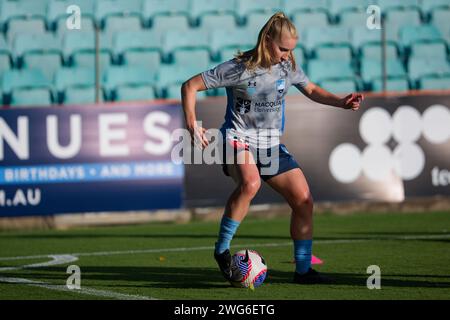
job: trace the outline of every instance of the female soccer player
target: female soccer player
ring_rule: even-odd
[[[296,265],[294,276],[294,283],[304,284],[323,283],[327,279],[311,268],[313,225],[313,200],[305,176],[294,158],[279,140],[284,128],[284,99],[289,87],[293,85],[309,98],[315,102],[345,109],[358,110],[363,99],[363,95],[354,93],[341,98],[321,88],[309,80],[303,71],[296,63],[293,52],[296,47],[298,39],[296,28],[285,14],[280,12],[273,15],[260,31],[257,43],[253,49],[239,54],[233,59],[191,78],[182,85],[181,93],[186,125],[194,142],[198,140],[203,148],[210,143],[205,135],[206,129],[198,126],[195,112],[196,92],[225,86],[228,100],[224,124],[221,129],[224,141],[223,168],[225,174],[231,176],[236,183],[236,187],[227,202],[215,248],[214,256],[224,277],[230,281],[240,281],[239,272],[232,267],[229,247],[232,239],[239,225],[247,213],[251,201],[258,192],[262,179],[285,198],[292,210],[290,226],[290,235],[293,240]]]

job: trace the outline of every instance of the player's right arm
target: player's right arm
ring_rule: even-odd
[[[200,74],[191,78],[182,84],[181,91],[182,105],[184,113],[186,123],[186,127],[189,131],[193,142],[197,141],[201,142],[203,148],[208,145],[208,141],[205,135],[206,129],[198,126],[197,123],[195,111],[196,97],[196,93],[207,89],[205,84]]]

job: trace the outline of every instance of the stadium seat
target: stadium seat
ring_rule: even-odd
[[[236,7],[235,11],[238,15],[241,20],[242,21],[252,13],[274,13],[281,10],[281,0],[249,0],[241,1],[237,0],[236,3]]]
[[[351,80],[346,80],[336,81],[332,80],[334,81],[322,81],[319,85],[323,88],[333,93],[342,94],[348,93],[347,94],[357,91],[357,87],[355,81]]]
[[[305,47],[310,53],[320,46],[346,46],[351,47],[350,36],[349,28],[345,27],[338,27],[334,26],[332,27],[327,27],[323,28],[319,27],[313,27],[306,29],[304,36],[304,43]]]
[[[113,51],[115,56],[118,57],[124,54],[124,52],[131,51],[162,51],[162,44],[161,37],[153,31],[144,30],[137,32],[118,32],[113,39]]]
[[[432,58],[413,58],[415,57],[409,59],[408,64],[409,76],[412,81],[417,81],[421,78],[426,76],[441,77],[450,75],[450,66],[445,60],[445,62]]]
[[[14,89],[11,94],[11,100],[10,105],[14,107],[30,107],[49,106],[52,104],[51,97],[51,93],[49,89],[41,88],[28,88],[26,89]]]
[[[72,55],[72,65],[75,67],[89,68],[93,70],[95,67],[95,52],[78,52]],[[99,52],[99,55],[100,69],[103,70],[107,69],[111,64],[111,57],[109,53],[107,52]]]
[[[329,25],[328,16],[326,12],[320,11],[315,11],[313,12],[298,12],[292,15],[292,20],[298,31],[304,30],[305,28],[314,27],[328,27]]]
[[[166,87],[165,92],[165,98],[170,99],[174,99],[181,100],[181,84],[174,84]],[[206,91],[199,91],[201,92],[197,92],[196,97],[197,100],[200,100],[206,98]]]
[[[95,2],[95,8],[94,6],[96,20],[106,27],[105,23],[107,18],[113,16],[121,16],[125,17],[132,16],[138,16],[140,21],[141,13],[141,0],[101,0]]]
[[[47,80],[45,76],[40,70],[32,69],[19,70],[15,69],[12,69],[7,71],[2,74],[2,86],[1,90],[2,90],[4,94],[9,94],[13,89],[28,88],[47,88],[51,86],[51,83]]]
[[[175,31],[170,30],[166,32],[162,39],[163,49],[163,54],[167,56],[174,53],[177,50],[196,49],[200,49],[209,50],[209,44],[208,33],[204,31],[200,30],[200,31],[195,30]]]
[[[405,26],[400,29],[399,36],[400,42],[402,46],[406,47],[410,47],[412,44],[420,42],[428,42],[426,43],[435,42],[445,42],[441,35],[439,31],[435,26],[431,25],[422,25],[420,26]]]
[[[143,29],[142,25],[141,16],[132,15],[130,16],[109,16],[105,18],[105,22],[104,31],[106,34],[111,35],[119,31],[139,31]]]
[[[28,54],[24,56],[23,61],[23,68],[28,69],[37,69],[41,71],[50,83],[51,81],[52,83],[55,72],[62,66],[62,61],[60,53],[53,53],[38,53]]]
[[[94,32],[95,30],[94,20],[90,17],[82,16],[81,19],[80,29],[73,30],[68,28],[66,23],[66,19],[64,18],[57,20],[56,25],[56,33],[59,38],[62,39],[66,33],[81,32]]]
[[[300,12],[321,11],[328,13],[328,7],[327,0],[304,0],[300,1],[296,0],[282,0],[282,8],[286,14],[290,15],[291,17],[296,14]]]
[[[225,29],[230,30],[238,28],[235,16],[232,14],[210,14],[208,13],[199,18],[199,29],[205,31],[209,31],[217,29]]]
[[[383,59],[382,58],[382,46],[378,44],[369,44],[362,47],[360,53],[362,59],[367,58],[379,60]],[[389,59],[397,59],[398,57],[397,48],[394,44],[390,43],[386,43],[386,57]]]
[[[2,91],[0,89],[0,106],[2,106],[6,104],[6,100],[5,102],[4,99]]]
[[[112,66],[104,72],[103,83],[105,90],[106,97],[111,97],[114,91],[118,87],[128,85],[126,86],[154,85],[156,80],[156,70],[152,70],[145,68],[141,66]]]
[[[365,11],[366,9],[373,1],[367,0],[329,0],[328,5],[329,3],[329,9],[330,13],[334,16],[338,16],[342,14],[343,12],[348,11]]]
[[[418,58],[431,58],[436,59],[444,62],[447,58],[447,49],[446,44],[442,42],[430,43],[422,43],[418,42],[420,43],[415,43],[411,45],[411,57]]]
[[[245,28],[248,30],[254,31],[251,33],[259,33],[259,32],[266,23],[271,17],[274,14],[270,12],[252,12],[247,15],[246,20]]]
[[[6,71],[11,69],[12,67],[10,56],[7,52],[4,52],[0,51],[0,75],[4,73]]]
[[[87,32],[69,32],[65,34],[62,43],[64,57],[66,61],[70,59],[73,55],[79,52],[95,52],[95,33]],[[100,34],[100,42],[99,44],[101,52],[107,52],[109,53],[111,49],[111,45],[108,38],[104,34]]]
[[[396,10],[403,10],[410,9],[421,10],[421,5],[420,0],[377,0],[377,5],[381,8],[382,12],[384,12]]]
[[[350,48],[348,47],[320,47],[316,49],[316,53],[315,57],[318,59],[323,60],[339,60],[346,63],[350,63],[352,59],[352,53]]]
[[[218,61],[217,59],[216,61],[220,62],[227,61],[234,58],[238,51],[239,51],[243,52],[253,48],[251,47],[253,46],[241,46],[237,48],[226,48],[219,51]]]
[[[369,17],[365,10],[360,10],[358,11],[346,11],[342,12],[339,16],[339,23],[337,23],[341,26],[350,27],[357,27],[357,26],[366,28],[367,22],[368,17]]]
[[[361,59],[361,77],[366,85],[369,85],[373,80],[382,78],[383,74],[382,65],[380,60],[374,60],[369,58]],[[396,59],[387,59],[386,63],[387,67],[387,78],[406,78],[406,73],[402,64],[400,60]]]
[[[123,56],[123,64],[129,66],[142,66],[146,68],[154,70],[158,70],[161,64],[161,56],[159,52],[155,51],[127,51]]]
[[[446,77],[437,78],[433,77],[424,77],[420,79],[420,89],[425,90],[450,90],[450,76]]]
[[[421,6],[423,13],[427,14],[427,18],[428,20],[431,16],[431,15],[434,10],[443,9],[450,9],[450,2],[447,0],[422,0],[422,4]]]
[[[210,58],[209,51],[205,49],[196,49],[194,50],[181,50],[174,52],[173,61],[174,64],[180,66],[190,66],[202,70],[206,70],[211,63]]]
[[[58,38],[51,33],[35,34],[21,33],[16,36],[13,42],[13,47],[14,55],[18,58],[30,53],[54,53],[61,54],[61,44]]]
[[[361,50],[364,46],[381,45],[382,41],[382,35],[381,30],[370,30],[366,28],[356,28],[351,30],[351,41],[354,51],[357,52]],[[397,47],[397,35],[391,32],[386,32],[386,42],[388,45],[392,45]]]
[[[222,1],[224,0],[191,0],[190,10],[190,14],[193,18],[198,20],[202,20],[202,16],[207,15],[214,15],[212,16],[221,15],[231,15],[236,17],[235,10],[235,0]]]
[[[183,16],[187,20],[190,14],[189,7],[189,1],[169,0],[143,0],[143,7],[142,12],[145,23],[150,25],[154,27],[155,23],[155,18],[159,16],[170,16],[179,17]],[[176,24],[176,20],[171,20],[175,22]],[[168,25],[170,27],[170,21]]]
[[[403,10],[395,10],[386,12],[385,27],[386,29],[398,36],[400,29],[405,26],[417,26],[421,25],[420,12],[416,9],[407,9]]]
[[[38,18],[32,18],[28,19],[19,19],[11,20],[8,25],[8,29],[6,33],[7,41],[12,42],[16,35],[20,33],[37,34],[42,34],[46,32],[45,25],[45,20]]]
[[[153,100],[156,98],[153,86],[146,85],[141,86],[119,86],[116,90],[115,101],[138,101]]]
[[[386,84],[386,90],[389,91],[408,91],[409,87],[408,80],[403,78],[390,78],[392,79],[387,79]],[[372,82],[371,86],[371,90],[375,92],[382,92],[383,90],[383,83],[382,79],[376,79]]]
[[[85,23],[87,26],[87,20],[92,25],[95,18],[94,13],[94,9],[95,1],[89,0],[51,0],[48,5],[47,14],[46,16],[48,25],[51,30],[57,30],[58,33],[62,33],[69,29],[66,28],[66,21],[68,17],[73,15],[73,13],[68,14],[67,10],[70,6],[75,5],[80,8],[81,16],[81,30],[85,29]],[[65,27],[62,29],[63,25]]]
[[[86,87],[71,87],[67,88],[64,92],[63,99],[63,104],[69,105],[91,104],[95,103],[96,94],[96,90],[94,86],[90,86]],[[100,90],[99,97],[99,102],[104,102],[104,94],[103,90]]]
[[[153,20],[153,24],[151,30],[157,34],[160,38],[164,34],[169,30],[174,31],[186,31],[190,29],[188,20],[188,16],[178,15],[172,16],[156,16]]]
[[[15,20],[41,20],[45,25],[46,17],[46,3],[42,1],[4,1],[0,3],[0,31],[5,26],[2,24],[9,24]]]
[[[297,46],[293,51],[295,59],[297,64],[303,66],[306,62],[306,53],[303,47],[299,46]]]
[[[350,63],[345,63],[339,60],[309,60],[308,65],[308,75],[311,81],[318,83],[325,80],[335,80],[354,79],[355,75]]]
[[[54,84],[56,90],[60,93],[71,87],[91,87],[95,86],[95,71],[89,68],[61,68],[55,73]]]
[[[162,65],[158,71],[156,87],[158,96],[164,96],[164,89],[169,86],[175,84],[181,84],[193,76],[205,70],[189,66],[169,65]]]
[[[210,48],[214,55],[218,54],[220,50],[227,48],[236,48],[251,47],[255,45],[255,41],[248,36],[241,28],[233,30],[223,30],[221,29],[213,30],[210,35],[211,38],[210,43]]]
[[[430,23],[431,23],[438,28],[443,36],[445,36],[448,34],[450,27],[450,8],[446,9],[447,8],[438,8],[431,13],[431,18]]]

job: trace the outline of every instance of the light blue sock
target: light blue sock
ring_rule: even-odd
[[[296,272],[300,274],[305,274],[309,269],[311,265],[312,249],[312,240],[294,240],[294,253],[296,264]]]
[[[225,216],[224,215],[221,221],[219,235],[218,240],[215,245],[215,252],[219,254],[223,253],[225,250],[230,248],[230,243],[237,229],[240,224],[240,222],[236,221]]]

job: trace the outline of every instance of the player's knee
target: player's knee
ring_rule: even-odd
[[[255,179],[251,178],[253,179],[247,179],[243,181],[240,185],[240,189],[241,193],[250,198],[253,198],[257,193],[260,188],[261,184],[260,179]]]
[[[303,209],[307,208],[312,210],[314,202],[313,199],[312,194],[308,191],[304,191],[292,196],[291,199],[290,203],[294,210],[299,209]]]

